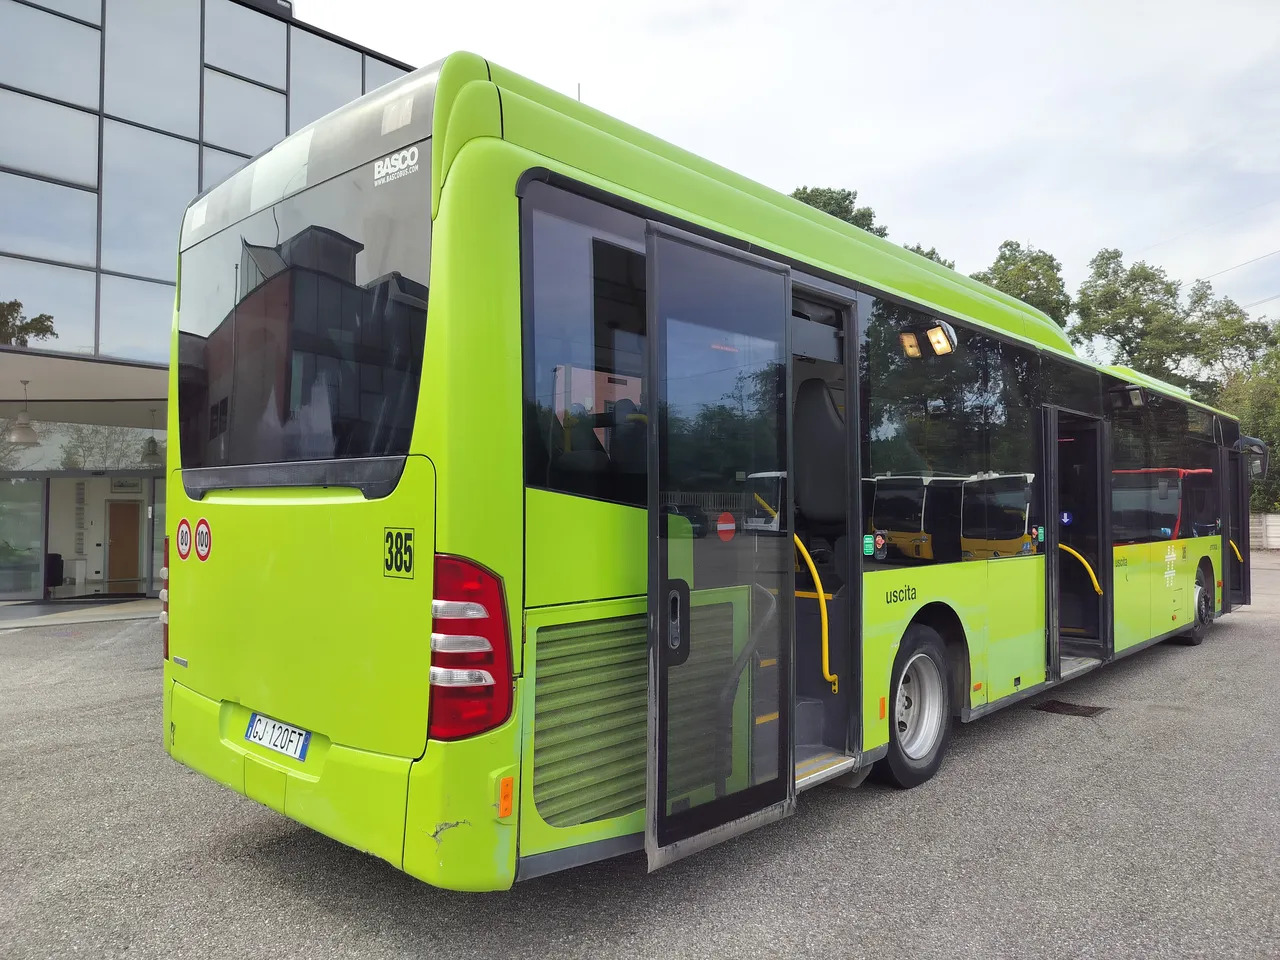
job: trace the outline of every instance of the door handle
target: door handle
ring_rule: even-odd
[[[680,647],[682,642],[681,623],[681,613],[680,592],[675,589],[670,589],[668,595],[668,621],[667,642],[670,649],[674,650]]]
[[[660,619],[662,626],[662,653],[668,667],[681,665],[688,659],[690,651],[690,609],[689,588],[686,581],[678,579],[672,579],[667,581],[662,601],[662,609]]]

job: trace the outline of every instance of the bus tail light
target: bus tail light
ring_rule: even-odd
[[[511,708],[513,679],[510,656],[510,641],[502,582],[494,573],[466,559],[445,555],[435,555],[432,612],[429,720],[429,737],[438,740],[456,740],[496,728],[508,718]]]
[[[169,657],[168,571],[169,559],[169,539],[166,535],[163,542],[163,559],[160,573],[161,587],[159,596],[161,603],[160,621],[162,626],[162,646],[163,660],[167,661]]]

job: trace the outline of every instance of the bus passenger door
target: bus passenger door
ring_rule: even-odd
[[[1047,678],[1051,680],[1066,679],[1111,658],[1113,654],[1111,591],[1113,580],[1111,522],[1111,468],[1107,423],[1098,418],[1050,407],[1043,410],[1041,432],[1044,460],[1046,517],[1045,528]]]
[[[1228,612],[1233,606],[1250,604],[1250,573],[1248,563],[1249,538],[1248,519],[1249,479],[1247,475],[1245,457],[1240,451],[1223,449],[1222,454],[1226,467],[1219,472],[1224,480],[1219,501],[1224,515],[1224,540],[1222,552],[1224,573],[1223,612]]]
[[[778,529],[746,529],[742,522],[748,476],[771,471],[785,476],[790,467],[788,358],[789,272],[787,267],[652,223],[647,234],[649,376],[646,381],[649,440],[649,717],[646,848],[650,870],[794,812],[795,794],[792,750],[794,566],[791,509],[780,510]],[[697,537],[687,514],[705,511],[710,519]]]

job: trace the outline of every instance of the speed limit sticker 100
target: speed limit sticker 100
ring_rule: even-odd
[[[195,530],[195,551],[199,560],[204,561],[208,560],[211,552],[211,529],[207,519],[201,518],[197,523]]]

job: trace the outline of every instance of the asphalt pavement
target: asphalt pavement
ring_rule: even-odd
[[[1280,559],[1262,555],[1255,563],[1254,605],[1223,619],[1197,649],[1163,644],[957,731],[941,774],[917,790],[822,787],[801,796],[797,815],[648,876],[639,854],[528,882],[505,894],[467,895],[435,890],[205,780],[168,759],[161,746],[159,632],[153,621],[114,622],[0,630],[0,956],[257,957],[906,957],[1277,957],[1280,946]],[[1048,698],[1107,708],[1092,718],[1042,712],[1033,707]]]

